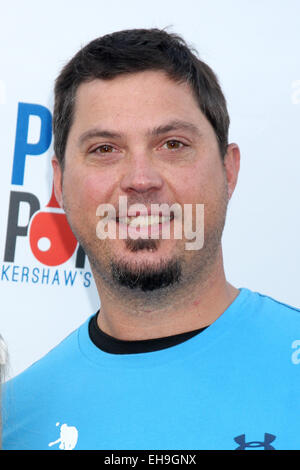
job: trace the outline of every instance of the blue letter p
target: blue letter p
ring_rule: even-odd
[[[52,117],[50,112],[46,107],[37,104],[23,103],[19,103],[16,133],[12,178],[11,183],[17,185],[23,185],[25,166],[25,160],[27,155],[39,155],[45,152],[50,146],[52,135],[52,126],[51,128]],[[38,116],[41,120],[41,127],[39,140],[37,143],[31,144],[27,142],[29,123],[29,119],[31,115]]]

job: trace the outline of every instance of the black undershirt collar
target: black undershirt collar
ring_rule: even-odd
[[[112,354],[131,354],[151,352],[174,346],[191,338],[207,328],[205,327],[195,330],[166,337],[143,340],[137,340],[133,341],[121,340],[108,335],[101,330],[96,322],[99,311],[90,319],[89,326],[89,336],[92,341],[99,349]]]

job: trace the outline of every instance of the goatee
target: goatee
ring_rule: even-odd
[[[173,285],[179,282],[181,277],[181,263],[176,258],[175,260],[161,261],[158,265],[154,266],[146,263],[135,265],[131,263],[112,261],[111,264],[111,269],[113,280],[121,286],[133,289],[139,289],[144,292],[164,289]],[[135,240],[139,243],[132,243],[132,251],[136,252],[142,249],[154,250],[156,245],[152,243],[143,243],[146,242],[153,242],[153,240]]]

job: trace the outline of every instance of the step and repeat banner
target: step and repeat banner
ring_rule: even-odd
[[[1,197],[0,332],[7,346],[9,357],[8,377],[16,375],[42,356],[98,309],[100,301],[86,256],[67,226],[65,215],[58,205],[52,190],[52,172],[50,163],[53,152],[51,123],[53,107],[53,83],[60,70],[79,48],[98,36],[121,29],[151,27],[166,28],[181,35],[217,73],[226,97],[231,118],[230,141],[238,143],[241,150],[241,168],[239,182],[230,204],[223,241],[225,268],[228,280],[237,287],[246,287],[270,295],[283,302],[300,307],[299,264],[300,139],[300,3],[296,0],[279,1],[271,0],[236,0],[186,1],[172,0],[144,2],[136,1],[53,0],[49,2],[13,0],[1,3],[0,58],[0,151]]]

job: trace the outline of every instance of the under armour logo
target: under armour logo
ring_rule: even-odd
[[[247,448],[256,448],[263,447],[264,450],[275,450],[275,448],[274,447],[270,445],[276,438],[277,437],[271,434],[265,433],[264,436],[264,442],[258,441],[245,442],[245,434],[240,435],[234,438],[234,441],[239,444],[239,447],[234,450],[244,450]]]

